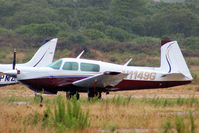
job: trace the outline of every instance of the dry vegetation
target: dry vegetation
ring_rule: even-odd
[[[81,108],[77,110],[82,110],[84,114],[89,111],[88,119],[90,124],[82,128],[76,126],[68,127],[57,126],[54,121],[54,109],[58,107],[57,96],[48,95],[44,95],[44,100],[42,104],[39,103],[37,99],[35,99],[32,91],[21,85],[14,85],[16,86],[11,86],[0,88],[0,132],[7,133],[26,133],[49,132],[47,133],[56,132],[115,132],[113,131],[122,132],[150,132],[148,133],[161,132],[181,132],[177,130],[181,130],[185,133],[192,131],[196,133],[199,132],[199,111],[198,113],[199,105],[199,93],[196,89],[196,85],[190,85],[165,89],[148,90],[121,92],[114,92],[109,95],[103,95],[103,100],[98,100],[94,99],[91,101],[87,100],[86,94],[81,94],[81,98],[78,102]],[[47,116],[49,121],[45,126],[46,111],[49,106],[50,112]],[[69,101],[64,101],[67,110]],[[64,97],[64,93],[59,93],[60,97]]]

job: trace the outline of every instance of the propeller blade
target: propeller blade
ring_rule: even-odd
[[[15,69],[16,61],[16,48],[14,49],[13,60],[13,71]]]

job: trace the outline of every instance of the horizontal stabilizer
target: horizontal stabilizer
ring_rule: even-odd
[[[94,87],[98,88],[102,88],[111,87],[115,86],[125,78],[126,78],[128,74],[119,72],[105,72],[102,74],[95,75],[81,80],[80,80],[73,82],[73,85],[84,88],[94,88]]]
[[[183,74],[181,73],[168,73],[170,74],[165,74],[161,77],[169,80],[185,80],[186,78],[186,80],[190,79]]]

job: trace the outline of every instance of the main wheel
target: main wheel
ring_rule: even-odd
[[[76,95],[76,99],[79,100],[80,96],[79,93],[74,94]]]
[[[79,100],[80,96],[78,92],[77,91],[71,92],[73,91],[67,91],[66,94],[66,98],[69,99],[70,99],[74,96],[76,96],[76,99]]]
[[[102,94],[103,93],[99,92],[97,94],[98,99],[101,99],[102,98]]]
[[[98,97],[96,98],[101,99],[101,92],[95,92],[94,89],[89,89],[88,93],[88,97],[89,99],[91,98]]]

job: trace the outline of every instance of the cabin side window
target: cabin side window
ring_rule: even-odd
[[[49,67],[53,68],[54,69],[58,69],[56,70],[60,69],[62,62],[62,60],[58,60],[54,62],[49,65]]]
[[[62,68],[64,70],[73,70],[77,71],[78,69],[78,63],[76,62],[65,62]]]
[[[99,72],[100,68],[101,67],[97,64],[87,63],[81,63],[80,66],[81,71],[88,71],[95,72]]]

